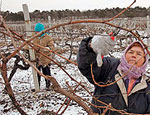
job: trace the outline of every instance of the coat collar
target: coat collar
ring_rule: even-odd
[[[143,75],[141,80],[140,83],[137,84],[131,91],[127,97],[127,91],[125,85],[123,81],[124,80],[119,78],[122,76],[122,72],[120,70],[119,73],[115,75],[115,80],[116,80],[120,79],[117,83],[119,87],[125,102],[128,107],[128,96],[129,96],[134,93],[147,87],[147,85],[146,80],[149,78],[147,76]],[[120,72],[120,76],[119,74]]]

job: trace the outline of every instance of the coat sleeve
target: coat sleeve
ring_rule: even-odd
[[[89,38],[83,39],[81,42],[78,53],[77,58],[78,67],[81,73],[87,78],[90,83],[94,84],[91,73],[91,64],[93,64],[92,69],[96,82],[104,82],[106,79],[108,75],[112,68],[112,63],[111,65],[112,58],[108,57],[104,57],[103,60],[103,65],[100,67],[97,66],[96,57],[96,55],[92,49],[92,48],[89,47],[89,42],[92,38],[90,36]]]
[[[54,44],[53,39],[49,36],[47,34],[48,39],[48,43],[47,43],[49,48],[52,50],[54,50]]]
[[[148,105],[147,109],[146,114],[150,114],[150,86],[148,82],[148,87],[146,91],[147,93],[146,92]]]
[[[49,41],[48,39],[48,46],[50,49],[50,50],[54,51],[55,50],[54,43],[53,39],[49,36],[48,37]],[[49,52],[49,53],[52,59],[53,57],[54,59],[54,54]]]

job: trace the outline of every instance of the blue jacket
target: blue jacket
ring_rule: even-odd
[[[124,112],[142,114],[150,114],[150,84],[147,76],[141,76],[140,80],[139,81],[134,87],[128,96],[127,95],[126,87],[125,84],[124,79],[121,79],[116,83],[112,85],[105,87],[100,87],[95,85],[92,79],[91,72],[90,68],[91,70],[90,64],[93,64],[93,68],[92,68],[94,76],[95,79],[97,83],[103,84],[107,84],[115,81],[121,77],[121,73],[117,68],[120,62],[119,59],[114,58],[110,57],[104,57],[103,59],[103,63],[102,67],[98,67],[97,64],[96,59],[96,55],[93,51],[89,46],[89,42],[92,38],[93,37],[88,37],[90,38],[83,39],[80,45],[77,58],[78,67],[80,71],[88,80],[91,83],[95,86],[94,92],[94,96],[99,100],[108,104],[112,103],[111,104],[112,107],[118,110],[123,110]],[[106,114],[107,115],[122,115],[118,112],[113,110],[109,110]],[[99,114],[103,113],[103,109],[92,107],[91,107],[95,113],[99,113]],[[93,98],[92,103],[98,106],[104,106],[104,104],[97,102]]]

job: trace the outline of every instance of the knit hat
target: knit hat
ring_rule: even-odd
[[[118,69],[121,70],[125,75],[126,73],[126,77],[130,80],[132,78],[138,79],[140,77],[146,72],[146,68],[148,63],[148,57],[147,52],[144,47],[142,43],[138,41],[131,43],[125,50],[123,55],[120,60],[120,65],[119,63]],[[125,57],[125,55],[127,52],[131,47],[131,46],[135,44],[135,43],[139,43],[143,49],[146,56],[145,55],[145,60],[144,64],[140,67],[137,67],[133,65],[129,64],[128,63]]]
[[[43,31],[44,29],[44,25],[40,23],[37,23],[35,26],[34,30],[37,32]]]

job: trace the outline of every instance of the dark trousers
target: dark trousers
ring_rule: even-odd
[[[49,65],[45,67],[41,66],[38,66],[38,70],[41,71],[42,69],[42,73],[45,75],[47,75],[51,76],[50,67]],[[46,88],[49,88],[50,84],[50,80],[45,79],[46,84]],[[41,76],[38,74],[37,73],[39,85],[40,87]]]

